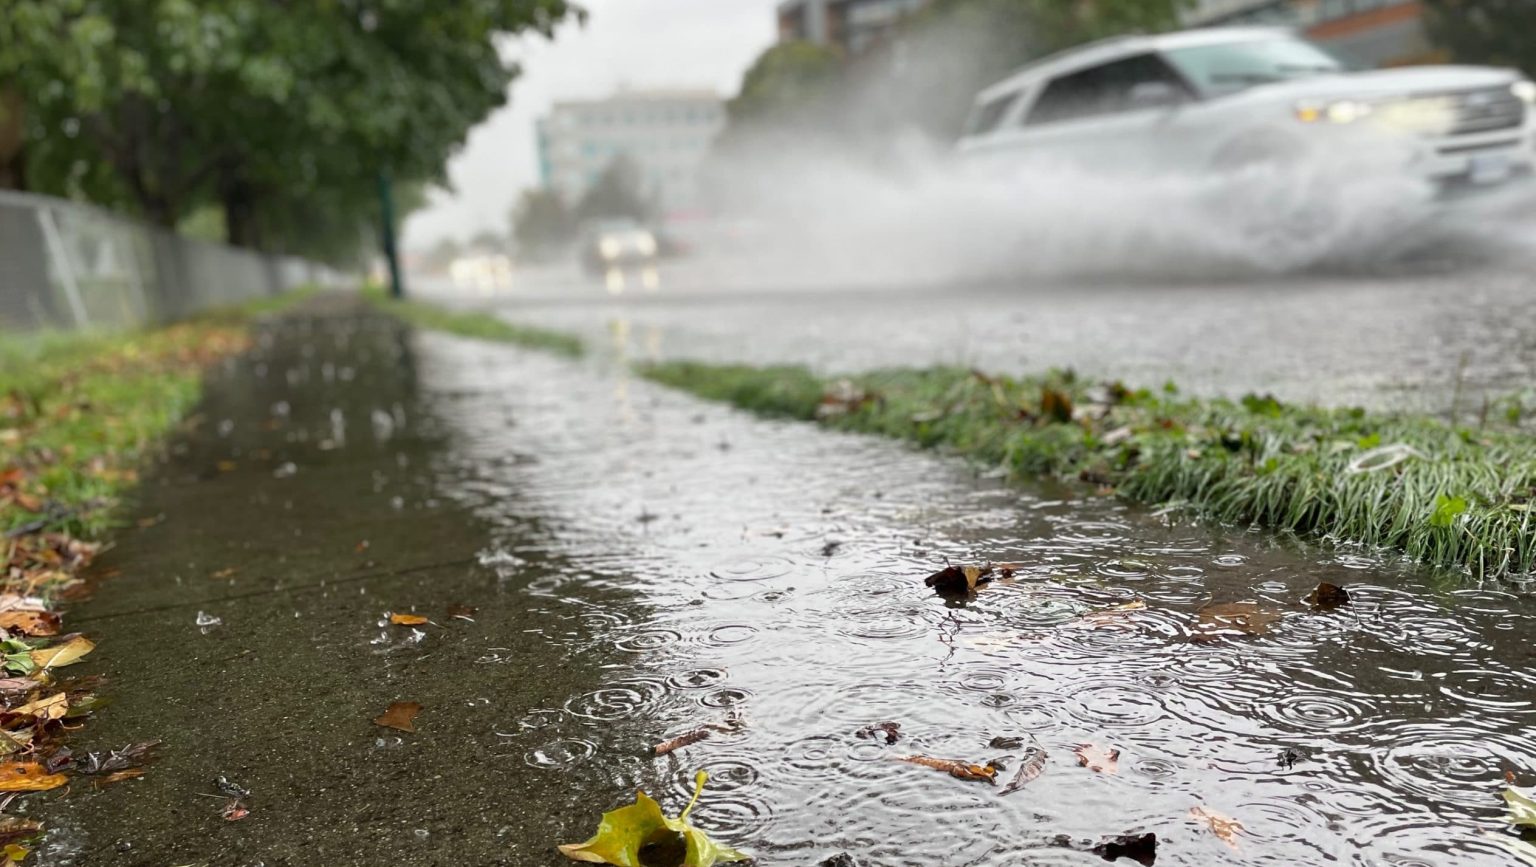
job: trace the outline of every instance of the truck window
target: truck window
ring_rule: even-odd
[[[1181,77],[1156,55],[1143,54],[1069,74],[1051,80],[1029,111],[1024,123],[1033,126],[1121,112],[1138,107],[1130,98],[1136,85],[1154,83],[1167,85],[1183,98],[1188,98],[1189,88]]]

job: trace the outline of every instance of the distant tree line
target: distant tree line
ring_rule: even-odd
[[[1507,66],[1520,69],[1530,76],[1536,77],[1536,3],[1531,0],[1424,0],[1426,22],[1432,40],[1447,51],[1458,62]]]
[[[643,223],[655,216],[654,204],[645,194],[640,169],[632,160],[621,156],[610,163],[576,203],[569,205],[559,191],[547,188],[525,191],[512,213],[513,237],[520,253],[529,258],[546,258],[562,253],[576,237],[581,224],[589,221],[622,219]]]
[[[228,242],[260,249],[334,258],[355,253],[376,217],[377,181],[382,170],[403,183],[409,200],[427,183],[443,181],[445,161],[473,126],[502,104],[518,68],[499,56],[497,36],[533,30],[548,36],[559,22],[580,12],[565,0],[335,0],[295,3],[266,0],[6,0],[0,18],[0,186],[82,199],[131,212],[169,229],[215,209]]]

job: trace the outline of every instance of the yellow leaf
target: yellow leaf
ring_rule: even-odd
[[[1205,824],[1214,835],[1225,843],[1233,850],[1239,850],[1239,845],[1236,837],[1237,832],[1245,830],[1243,825],[1237,820],[1212,811],[1200,806],[1195,806],[1190,809],[1190,817]]]
[[[22,861],[30,854],[30,850],[18,844],[11,843],[6,844],[3,851],[6,857],[13,863],[18,863]]]
[[[391,615],[390,620],[392,624],[413,626],[425,624],[429,622],[427,617],[413,614],[397,614]]]
[[[30,654],[32,661],[40,668],[45,669],[67,666],[77,662],[94,649],[94,644],[82,636],[77,635],[62,644],[40,650],[33,650]]]
[[[711,867],[716,863],[748,860],[748,856],[733,849],[715,843],[702,832],[687,823],[687,816],[699,798],[707,778],[705,771],[696,773],[696,786],[693,799],[677,819],[669,819],[663,814],[659,804],[643,792],[637,792],[635,803],[604,813],[595,836],[583,843],[559,845],[559,852],[575,861],[614,865],[618,867],[642,867],[642,850],[650,861],[670,853],[672,863],[680,853],[683,867]]]
[[[33,762],[0,763],[0,791],[9,792],[42,791],[57,788],[66,784],[67,778],[61,774],[48,774],[41,764]]]
[[[63,717],[68,710],[67,694],[61,692],[49,697],[39,699],[9,711],[15,714],[28,714],[44,720],[54,720]]]

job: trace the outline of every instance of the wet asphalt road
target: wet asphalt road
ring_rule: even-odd
[[[1270,391],[1283,400],[1437,412],[1477,413],[1484,398],[1519,393],[1536,385],[1536,268],[1424,262],[1355,275],[1313,275],[1209,281],[1040,279],[926,286],[779,287],[768,281],[687,262],[661,269],[661,288],[651,293],[633,282],[617,298],[575,273],[535,275],[497,296],[443,295],[453,303],[494,310],[507,318],[582,334],[596,347],[613,346],[646,357],[674,357],[761,363],[808,363],[833,372],[892,366],[958,364],[1015,374],[1061,365],[1136,386],[1157,387],[1170,379],[1196,393],[1233,396]]]

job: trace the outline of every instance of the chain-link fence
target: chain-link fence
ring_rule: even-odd
[[[347,279],[341,272],[295,257],[275,256],[187,238],[91,206],[38,195],[0,192],[0,330],[120,328],[169,320],[208,308],[276,294],[303,284],[337,285]]]

